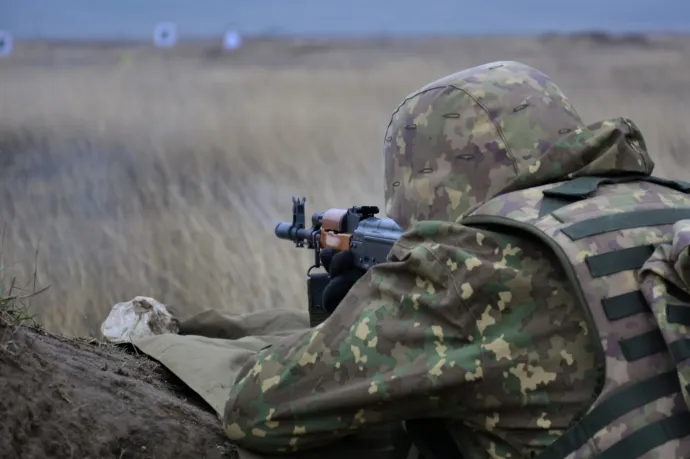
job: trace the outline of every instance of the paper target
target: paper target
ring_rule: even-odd
[[[224,49],[232,51],[240,48],[242,44],[242,40],[240,35],[238,31],[234,29],[230,29],[226,31],[224,36],[223,45]]]
[[[0,30],[0,57],[8,56],[12,53],[13,45],[13,40],[12,36],[9,32]]]
[[[177,42],[177,25],[170,23],[164,23],[157,25],[154,31],[154,46],[162,48],[167,48],[174,47]]]

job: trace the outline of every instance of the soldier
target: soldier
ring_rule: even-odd
[[[393,114],[385,135],[385,212],[406,230],[386,261],[365,273],[344,297],[331,317],[318,327],[291,336],[261,351],[240,373],[225,408],[224,427],[231,441],[248,450],[273,454],[307,450],[335,442],[367,426],[403,421],[419,449],[432,457],[497,458],[690,458],[690,414],[684,398],[688,378],[685,360],[690,354],[685,326],[690,324],[688,299],[690,224],[690,184],[651,177],[654,166],[638,127],[625,117],[585,125],[567,98],[544,73],[517,62],[496,62],[446,76],[409,95]]]

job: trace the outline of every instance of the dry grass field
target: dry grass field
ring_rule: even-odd
[[[444,74],[494,60],[519,60],[546,71],[560,85],[586,120],[626,115],[640,124],[658,163],[658,174],[675,178],[690,177],[690,38],[672,37],[610,39],[606,36],[554,37],[533,38],[479,38],[345,42],[296,42],[250,41],[242,51],[228,56],[203,43],[184,44],[172,52],[155,51],[145,46],[19,44],[13,57],[0,60],[0,219],[5,228],[3,251],[6,275],[29,280],[37,265],[37,287],[51,285],[30,307],[48,330],[73,335],[95,334],[113,304],[146,294],[172,306],[182,319],[208,308],[242,311],[279,307],[306,308],[304,276],[310,254],[274,237],[275,223],[290,218],[292,194],[307,196],[307,212],[359,204],[382,204],[382,141],[389,115],[409,92]]]

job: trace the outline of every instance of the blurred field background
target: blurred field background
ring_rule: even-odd
[[[210,307],[239,312],[277,307],[306,308],[305,272],[311,260],[310,253],[274,236],[275,223],[291,218],[291,195],[307,196],[307,213],[328,208],[372,204],[382,206],[382,142],[390,114],[407,94],[442,75],[494,60],[519,60],[547,72],[566,93],[586,121],[615,116],[630,116],[642,129],[657,163],[657,175],[690,179],[690,38],[674,36],[585,34],[566,36],[374,40],[251,40],[233,55],[223,54],[215,45],[201,42],[183,43],[173,50],[155,50],[145,45],[18,43],[13,56],[0,60],[0,216],[6,232],[2,249],[6,273],[27,280],[37,266],[38,286],[51,286],[30,306],[48,330],[74,335],[95,334],[113,304],[143,294],[170,305],[183,319]]]

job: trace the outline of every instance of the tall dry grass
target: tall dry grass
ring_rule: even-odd
[[[548,72],[563,89],[586,120],[624,115],[639,122],[665,176],[686,179],[690,92],[690,38],[664,38],[660,44],[641,42],[606,43],[569,39],[453,39],[422,42],[292,45],[265,43],[250,46],[231,59],[199,46],[188,45],[169,56],[143,48],[97,47],[19,46],[15,56],[0,63],[0,220],[7,226],[6,257],[18,262],[10,268],[28,275],[33,271],[34,251],[39,247],[38,272],[40,286],[52,285],[30,306],[47,329],[72,334],[96,333],[112,304],[146,294],[173,306],[183,318],[209,307],[237,311],[281,307],[306,308],[304,274],[310,255],[273,236],[275,223],[290,218],[291,194],[307,196],[307,211],[358,204],[382,205],[382,138],[390,114],[408,93],[433,79],[460,69],[499,59],[520,60]]]

